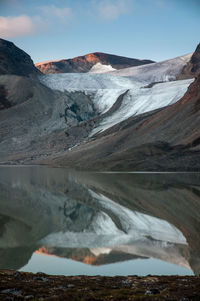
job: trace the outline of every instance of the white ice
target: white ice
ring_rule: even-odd
[[[184,80],[168,82],[157,84],[150,88],[145,88],[139,87],[141,88],[130,89],[128,93],[124,97],[123,101],[119,109],[111,115],[103,119],[99,126],[92,131],[91,136],[98,132],[103,131],[124,120],[132,116],[137,115],[160,108],[170,105],[176,102],[184,95],[187,90],[188,86],[193,82],[193,78],[188,80]]]
[[[172,59],[163,61],[161,62],[143,65],[134,67],[126,68],[114,71],[109,73],[113,75],[122,76],[127,76],[132,77],[138,80],[150,82],[166,81],[173,80],[175,79],[182,69],[189,61],[192,55],[192,54],[193,53],[189,54]]]
[[[130,79],[116,76],[113,76],[109,74],[80,73],[64,73],[62,74],[54,74],[44,75],[40,77],[40,81],[45,85],[52,89],[62,91],[62,92],[66,91],[71,92],[78,91],[82,91],[91,96],[93,100],[95,105],[100,113],[105,113],[115,102],[119,96],[121,94],[130,88],[138,87],[142,84],[137,82],[133,82]]]
[[[110,71],[114,71],[117,70],[110,65],[106,65],[102,64],[99,62],[95,64],[89,71],[89,73],[105,73]]]

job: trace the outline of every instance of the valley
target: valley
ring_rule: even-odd
[[[198,73],[198,54],[200,50],[199,45],[194,53],[162,62],[155,63],[143,62],[145,65],[129,67],[123,65],[118,70],[108,71],[110,62],[114,59],[116,65],[118,57],[106,54],[98,57],[98,63],[94,56],[84,56],[88,59],[93,57],[95,63],[88,72],[78,73],[75,68],[73,73],[67,73],[63,70],[56,74],[42,75],[40,71],[28,60],[29,70],[27,75],[16,73],[16,65],[9,70],[9,74],[0,74],[0,80],[2,97],[6,98],[0,113],[0,164],[43,164],[89,170],[127,170],[180,171],[199,170],[199,152],[198,145],[199,111],[198,106],[199,88],[199,79],[192,76],[180,80],[179,75],[183,77],[183,70],[192,66]],[[5,54],[6,43],[3,39],[1,51]],[[79,64],[79,59],[74,59],[74,63]],[[127,60],[125,61],[131,65],[133,61]],[[16,56],[21,52],[17,49]],[[119,62],[124,61],[119,56]],[[95,64],[99,65],[96,69]],[[7,52],[7,56],[11,55]]]

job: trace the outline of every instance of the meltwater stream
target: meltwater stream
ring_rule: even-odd
[[[145,275],[149,274],[166,275],[178,274],[183,275],[200,274],[200,268],[200,174],[187,173],[151,174],[132,173],[114,174],[75,172],[60,168],[37,167],[26,166],[22,167],[2,166],[0,170],[0,269],[15,269],[34,272],[44,272],[49,274],[78,275],[82,274],[91,275]]]

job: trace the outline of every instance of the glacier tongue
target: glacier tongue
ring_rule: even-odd
[[[189,62],[193,53],[192,53],[190,54],[189,54],[172,59],[146,65],[139,66],[126,68],[114,71],[109,73],[113,75],[120,76],[127,76],[132,77],[138,80],[150,82],[166,81],[175,80],[177,76],[181,71],[184,66]]]
[[[92,97],[94,103],[96,108],[98,109],[99,113],[104,113],[111,108],[119,96],[127,90],[127,89],[141,86],[141,83],[137,82],[138,81],[134,82],[130,79],[111,75],[107,74],[83,73],[66,73],[62,74],[52,74],[40,76],[40,80],[43,84],[52,89],[62,91],[62,92],[67,91],[69,92],[80,91],[84,92]]]
[[[45,85],[53,89],[63,91],[68,90],[66,91],[72,90],[81,91],[105,89],[120,89],[129,88],[135,83],[131,79],[119,76],[115,76],[108,74],[83,73],[63,73],[61,74],[52,74],[44,75],[40,76],[40,81]]]
[[[150,88],[146,88],[142,87],[134,89],[130,89],[124,97],[122,102],[120,108],[111,115],[103,119],[99,126],[92,131],[91,136],[98,132],[103,131],[124,120],[134,115],[138,115],[146,112],[161,108],[172,104],[178,101],[185,93],[188,87],[193,81],[193,78],[188,80],[184,80],[162,83],[157,84]]]

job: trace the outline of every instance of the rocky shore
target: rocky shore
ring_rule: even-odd
[[[145,277],[133,276],[117,276],[113,277],[95,276],[54,276],[41,273],[36,274],[7,270],[0,270],[0,300],[88,300],[86,301],[108,300],[172,300],[184,301],[191,300],[200,300],[200,277],[194,276],[155,276],[149,275]]]

